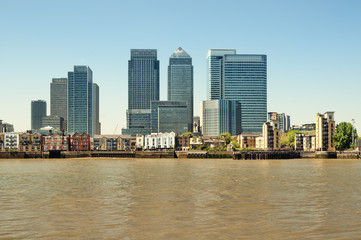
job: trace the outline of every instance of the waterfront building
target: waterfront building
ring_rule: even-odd
[[[19,133],[16,133],[12,132],[10,133],[5,133],[3,134],[4,138],[4,150],[7,151],[14,150],[18,150],[19,148]]]
[[[189,136],[176,136],[175,141],[176,141],[175,144],[175,150],[180,151],[185,151],[189,149],[190,147],[190,138],[192,138],[188,135]]]
[[[256,148],[259,149],[264,149],[264,144],[265,146],[264,141],[265,143],[264,138],[263,136],[258,136],[258,138],[257,136],[255,140],[256,142]]]
[[[14,126],[11,124],[4,122],[2,121],[4,120],[0,120],[0,133],[10,132],[14,132]]]
[[[194,136],[190,138],[190,148],[192,149],[196,149],[202,146],[203,144],[203,137],[199,136]]]
[[[130,136],[128,135],[96,135],[93,137],[93,141],[91,149],[93,150],[100,151],[120,151],[129,150],[130,148]]]
[[[131,49],[131,58],[128,62],[128,99],[127,122],[127,128],[122,130],[122,134],[129,134],[135,137],[137,133],[144,134],[148,134],[151,132],[150,125],[150,117],[151,101],[159,101],[159,62],[157,59],[157,49]]]
[[[164,149],[173,150],[175,146],[175,140],[176,134],[173,132],[169,133],[152,133],[145,136],[145,140],[144,149],[149,150],[160,150]]]
[[[319,151],[335,151],[335,148],[333,144],[333,136],[335,132],[335,127],[334,112],[327,112],[323,114],[317,113],[316,116],[316,150]]]
[[[268,121],[274,120],[278,120],[280,125],[280,129],[281,133],[287,132],[289,131],[291,126],[290,123],[290,116],[285,114],[286,113],[268,112]]]
[[[64,119],[65,118],[58,116],[46,116],[42,118],[42,128],[47,127],[49,126],[54,128],[55,131],[65,131],[64,126],[65,128]]]
[[[31,101],[31,128],[32,130],[36,130],[42,127],[42,118],[46,116],[47,115],[46,106],[46,101],[42,100],[35,100]]]
[[[222,133],[227,132],[232,135],[236,135],[241,132],[239,123],[241,118],[241,105],[238,101],[222,100],[209,100],[201,102],[201,117],[200,115],[201,127],[203,132],[203,136],[217,136]]]
[[[269,122],[265,122],[263,125],[263,135],[262,133],[263,138],[263,142],[264,144],[263,149],[270,150],[279,150],[281,146],[280,141],[281,136],[279,126],[279,121],[277,120],[272,120]]]
[[[236,54],[235,50],[210,49],[208,52],[208,100],[216,99],[231,100],[236,100],[240,102],[242,106],[241,113],[241,121],[236,124],[241,125],[241,132],[247,134],[258,134],[262,133],[262,125],[267,119],[267,59],[266,55],[248,54]]]
[[[202,139],[202,144],[207,148],[222,148],[226,146],[226,144],[225,140],[221,139],[217,136],[204,136]]]
[[[151,104],[151,133],[168,132],[174,132],[179,135],[189,131],[188,106],[187,102],[171,101],[152,101]]]
[[[314,135],[304,135],[303,138],[303,150],[306,151],[315,151],[316,149],[316,135],[312,134]]]
[[[99,86],[95,83],[93,83],[93,100],[92,98],[93,104],[92,102],[93,110],[93,116],[94,120],[93,123],[94,135],[97,134],[101,134],[101,126],[99,116],[100,112],[99,105]]]
[[[304,150],[304,135],[305,137],[304,133],[296,133],[295,135],[294,148],[297,152],[298,151]]]
[[[61,135],[53,134],[51,135],[43,136],[43,151],[46,152],[55,150],[60,151],[69,151],[70,149],[70,136],[66,135]]]
[[[168,73],[168,101],[175,101],[186,102],[187,106],[187,114],[188,130],[190,133],[193,129],[193,70],[192,59],[189,54],[180,47],[171,55],[169,60]]]
[[[70,143],[71,147],[71,151],[89,151],[90,149],[90,135],[84,132],[83,134],[76,133],[71,136],[71,141]]]
[[[0,133],[0,152],[4,152],[5,151],[4,146],[4,134]]]
[[[93,98],[93,74],[91,69],[87,66],[74,66],[74,72],[68,72],[68,132],[71,133],[87,133],[91,136],[93,136],[96,130],[94,127],[94,122],[96,122],[94,113]]]
[[[51,83],[50,84],[50,115],[53,116],[57,116],[63,118],[63,125],[60,129],[67,131],[67,112],[68,106],[67,108],[68,102],[68,79],[66,78],[53,78]]]
[[[19,151],[22,152],[40,152],[42,151],[41,146],[42,148],[42,138],[41,134],[37,133],[32,134],[28,133],[19,133]]]
[[[136,149],[139,150],[143,150],[145,138],[146,137],[142,134],[136,134]]]
[[[237,140],[239,145],[241,149],[254,148],[256,148],[256,138],[260,136],[259,134],[241,134],[237,135]]]

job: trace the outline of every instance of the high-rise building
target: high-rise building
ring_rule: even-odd
[[[92,70],[87,66],[74,66],[74,72],[68,72],[68,133],[75,133],[77,132],[81,134],[85,132],[92,136],[94,135],[93,123],[94,119],[93,112],[93,87]]]
[[[207,58],[208,76],[208,90],[207,94],[208,100],[214,100],[223,99],[223,92],[224,74],[223,69],[224,71],[224,57],[225,55],[236,54],[236,50],[232,49],[210,49],[208,52]]]
[[[136,136],[137,133],[146,134],[150,134],[150,125],[151,101],[159,101],[159,62],[157,59],[157,49],[131,49],[131,58],[128,63],[128,99],[127,122],[127,128],[122,130],[122,134]]]
[[[241,132],[245,134],[253,134],[262,133],[262,129],[263,123],[267,121],[267,59],[266,55],[245,54],[236,54],[236,51],[231,49],[210,49],[208,52],[208,99],[212,100],[213,99],[236,100],[240,102],[242,106],[241,113]]]
[[[188,107],[187,121],[188,123],[188,131],[192,132],[193,126],[193,72],[192,59],[189,54],[180,47],[171,55],[169,60],[168,73],[168,101],[179,101],[186,102]]]
[[[153,101],[151,104],[151,133],[158,133],[173,132],[179,135],[189,131],[188,128],[188,105],[186,102],[174,101]]]
[[[42,100],[34,100],[32,101],[31,102],[31,129],[33,130],[37,130],[41,128],[42,126],[42,118],[46,116],[47,115],[46,106],[46,101]]]
[[[224,100],[210,100],[201,102],[201,113],[200,120],[203,136],[217,136],[222,133],[228,132],[232,135],[236,135],[240,133],[240,124],[239,124],[241,116],[241,105],[238,101]]]
[[[335,151],[335,148],[333,142],[333,136],[335,132],[336,126],[335,128],[334,112],[327,112],[323,114],[317,113],[316,116],[316,151]]]
[[[93,83],[93,104],[92,102],[93,110],[93,119],[94,117],[93,125],[94,135],[97,134],[97,135],[101,134],[101,130],[99,116],[99,86],[95,83]]]
[[[67,96],[68,88],[67,83],[68,85],[68,79],[66,78],[53,78],[51,83],[50,84],[50,115],[52,116],[56,116],[60,117],[64,119],[62,129],[67,130],[67,108],[68,100]]]

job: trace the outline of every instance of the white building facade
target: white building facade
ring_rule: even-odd
[[[176,134],[173,132],[169,133],[152,133],[148,135],[145,136],[144,141],[144,149],[147,150],[166,149],[174,149],[175,144],[175,140]]]

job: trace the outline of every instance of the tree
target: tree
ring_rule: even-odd
[[[219,137],[224,139],[226,143],[227,146],[230,142],[231,140],[231,134],[227,132],[223,132],[225,133],[221,133],[219,136]]]
[[[195,135],[191,132],[186,132],[182,134],[184,135],[182,136],[188,137],[192,137]]]
[[[297,130],[294,130],[287,132],[286,136],[282,136],[281,139],[281,146],[289,146],[290,148],[294,148],[295,137],[296,133],[297,133],[301,132]]]
[[[354,143],[352,143],[352,131],[354,131],[354,139],[357,139],[357,132],[355,128],[353,128],[352,124],[347,122],[342,122],[336,126],[336,130],[334,136],[333,135],[334,146],[335,146],[337,150],[343,150],[347,149],[352,148],[354,147]]]

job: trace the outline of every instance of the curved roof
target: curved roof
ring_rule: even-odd
[[[190,55],[180,47],[175,51],[174,52],[171,56],[172,58],[185,57],[190,57]]]

